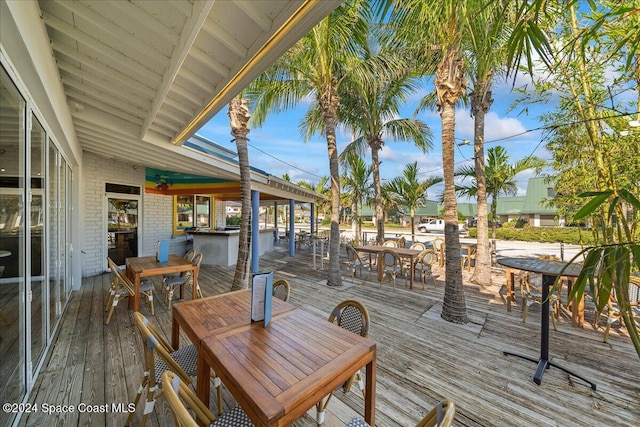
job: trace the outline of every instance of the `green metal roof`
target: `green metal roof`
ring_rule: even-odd
[[[558,209],[547,206],[548,201],[554,198],[555,194],[553,182],[549,181],[545,178],[530,178],[528,182],[522,213],[529,214],[555,214]]]
[[[473,203],[458,203],[457,205],[457,209],[463,216],[468,217],[475,217],[477,214],[477,204]]]
[[[511,197],[499,197],[497,201],[497,209],[496,211],[497,215],[515,215],[523,213],[523,209],[525,198],[525,196],[513,196]]]

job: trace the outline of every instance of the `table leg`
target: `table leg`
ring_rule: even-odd
[[[139,312],[140,310],[140,303],[139,299],[140,293],[140,283],[141,279],[139,275],[136,275],[134,279],[134,293],[133,298],[129,298],[129,309],[134,310],[132,311]]]
[[[179,324],[175,318],[173,318],[172,321],[172,328],[171,345],[174,349],[178,349],[179,347]]]
[[[192,298],[193,300],[197,299],[197,295],[198,295],[197,291],[198,287],[198,277],[199,267],[198,269],[197,267],[193,269],[193,279]]]
[[[514,288],[514,275],[513,271],[509,268],[507,268],[506,271],[506,287],[507,285],[506,293],[507,311],[511,313],[511,303],[513,298]]]
[[[364,417],[366,422],[371,426],[375,426],[375,410],[376,388],[376,357],[374,353],[373,360],[366,365],[366,380],[365,403],[365,412]]]
[[[410,262],[409,266],[410,272],[410,289],[413,289],[414,275],[414,257],[412,254],[410,257]]]
[[[536,384],[540,385],[544,374],[545,370],[552,366],[557,368],[565,372],[570,375],[580,379],[588,383],[592,390],[596,391],[596,384],[553,362],[549,361],[549,302],[548,298],[549,292],[549,286],[554,284],[555,276],[542,275],[542,292],[541,329],[541,342],[540,355],[539,359],[524,355],[505,351],[503,351],[503,355],[512,355],[530,361],[537,362],[537,367],[533,379]]]
[[[197,364],[197,376],[196,393],[199,398],[205,405],[205,406],[209,407],[210,381],[210,367],[203,357],[201,357],[201,352],[199,349],[198,353]]]

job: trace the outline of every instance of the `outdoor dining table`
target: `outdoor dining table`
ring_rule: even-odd
[[[541,335],[540,354],[538,358],[507,351],[503,351],[503,355],[510,355],[514,356],[537,363],[537,367],[532,380],[540,386],[543,375],[548,366],[553,366],[567,373],[588,383],[594,391],[596,388],[596,384],[573,372],[549,360],[549,287],[552,286],[556,279],[561,273],[563,277],[578,277],[581,271],[582,267],[576,264],[568,264],[562,261],[550,260],[543,260],[535,258],[508,258],[506,257],[497,259],[498,264],[502,265],[511,269],[530,272],[542,275],[542,288]],[[511,297],[508,293],[507,300]]]
[[[408,259],[411,267],[410,270],[410,289],[413,289],[414,271],[413,266],[418,255],[422,252],[421,250],[404,248],[389,247],[374,245],[365,245],[363,246],[354,246],[353,248],[358,252],[373,254],[379,255],[383,250],[390,250],[398,254],[402,258]],[[378,270],[378,281],[381,282],[383,277],[383,267],[381,262],[377,262]]]
[[[193,298],[197,298],[197,292],[194,290],[197,289],[198,269],[192,262],[177,255],[171,254],[166,262],[161,262],[157,261],[155,256],[135,257],[129,257],[125,259],[126,271],[127,276],[134,282],[134,297],[129,299],[129,309],[139,312],[140,300],[140,283],[142,278],[159,275],[184,272],[192,270],[194,287]],[[182,287],[180,287],[180,297],[182,297]]]
[[[179,343],[179,331],[181,327],[198,350],[196,395],[208,406],[210,389],[210,369],[214,370],[216,374],[256,426],[287,426],[303,415],[320,400],[342,384],[362,368],[366,366],[366,382],[364,418],[372,426],[375,422],[376,371],[376,343],[352,333],[334,324],[278,299],[273,298],[272,317],[268,327],[264,328],[264,322],[250,322],[251,290],[243,290],[176,304],[173,310],[172,344],[176,349]]]

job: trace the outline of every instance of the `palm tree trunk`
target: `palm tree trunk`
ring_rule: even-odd
[[[473,275],[470,281],[483,286],[489,286],[492,284],[491,273],[491,255],[489,246],[488,229],[487,195],[486,186],[484,143],[485,115],[492,103],[491,91],[488,90],[488,84],[483,85],[479,84],[475,89],[471,96],[471,107],[474,118],[474,154],[476,175],[477,197],[477,238],[476,261]]]
[[[382,203],[381,188],[379,164],[379,149],[376,142],[370,144],[372,157],[372,174],[374,187],[375,210],[377,233],[376,238],[376,242],[381,245],[384,241],[384,213]]]
[[[438,95],[438,105],[441,110],[442,132],[442,153],[444,177],[445,261],[445,292],[441,317],[445,320],[456,323],[468,323],[464,290],[462,278],[462,272],[456,197],[454,177],[455,163],[454,153],[455,123],[455,104],[464,91],[465,86],[460,55],[456,49],[449,49],[439,64],[436,74],[435,84]]]
[[[250,115],[246,106],[246,101],[239,98],[235,98],[230,102],[228,113],[232,130],[231,133],[235,139],[238,155],[238,159],[240,172],[241,190],[241,199],[242,211],[239,237],[238,254],[238,258],[233,282],[231,290],[248,289],[249,281],[249,262],[250,249],[251,199],[251,184],[248,152],[247,143],[247,134],[250,132],[246,125]]]

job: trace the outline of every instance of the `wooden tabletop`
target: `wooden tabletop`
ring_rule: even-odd
[[[193,298],[196,298],[197,292],[195,291],[197,284],[198,269],[194,266],[192,262],[174,254],[170,254],[167,262],[161,262],[157,261],[155,256],[135,257],[129,257],[125,259],[127,276],[133,281],[135,290],[133,299],[130,298],[129,304],[129,308],[135,311],[139,311],[140,282],[142,277],[147,277],[182,272],[192,270],[194,271],[194,277]],[[182,296],[182,287],[180,287],[180,296]]]
[[[366,245],[362,246],[354,246],[353,248],[358,252],[363,252],[367,253],[380,254],[384,250],[390,250],[396,253],[401,257],[408,258],[410,259],[410,264],[413,265],[414,263],[414,258],[418,256],[422,251],[417,249],[402,248],[394,247],[388,247],[376,245]],[[382,263],[378,263],[378,281],[382,283],[383,273]],[[410,273],[410,288],[413,289],[414,273],[413,268],[411,268]]]
[[[256,426],[288,426],[316,404],[321,399],[343,383],[363,367],[367,367],[365,411],[365,421],[374,426],[376,346],[373,342],[299,309],[293,309],[275,315],[266,329],[260,321],[239,326],[223,328],[202,340],[200,352],[206,363],[204,369],[213,368],[222,381]]]
[[[568,277],[578,277],[582,269],[582,265],[553,260],[545,260],[534,258],[516,258],[504,257],[497,260],[498,264],[511,268],[555,277],[559,275],[562,271],[562,275]]]
[[[172,337],[172,348],[179,348],[179,331],[181,327],[194,345],[220,328],[250,324],[251,290],[247,289],[208,297],[196,300],[183,301],[175,304],[172,311],[173,320]],[[294,306],[276,298],[272,302],[272,315],[294,309]],[[218,301],[224,299],[223,304]]]

